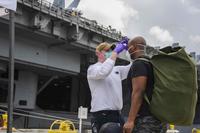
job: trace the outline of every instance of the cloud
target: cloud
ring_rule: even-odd
[[[200,35],[192,35],[189,37],[192,42],[195,43],[199,43],[200,45]]]
[[[182,3],[185,4],[185,0],[181,0]]]
[[[184,4],[186,9],[187,9],[189,13],[194,14],[192,15],[199,14],[200,12],[200,5],[199,0],[181,0],[182,4]]]
[[[190,5],[195,6],[195,7],[200,9],[200,5],[199,0],[187,0]]]
[[[112,27],[122,31],[123,32],[126,27],[127,24],[130,19],[130,18],[134,16],[135,19],[139,19],[138,15],[138,11],[135,10],[124,3],[123,0],[97,0],[99,1],[93,0],[81,0],[79,5],[78,8],[80,10],[83,12],[83,16],[87,18],[96,20],[99,24],[102,24],[106,26],[111,25]]]
[[[199,14],[200,12],[200,8],[199,8],[192,6],[190,7],[189,8],[189,12],[192,14]]]
[[[152,26],[154,27],[150,28],[149,33],[151,35],[157,39],[159,41],[163,43],[164,42],[173,42],[174,39],[173,38],[168,30],[163,29],[158,26]]]

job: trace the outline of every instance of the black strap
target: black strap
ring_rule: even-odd
[[[148,59],[143,57],[139,57],[141,58],[138,58],[132,61],[134,62],[138,60],[145,61],[149,63],[150,63],[152,62]],[[144,95],[144,98],[149,105],[150,105],[150,101],[148,97],[147,96],[146,92]]]

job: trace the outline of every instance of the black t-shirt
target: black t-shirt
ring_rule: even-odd
[[[130,89],[132,93],[132,78],[138,77],[141,76],[146,76],[147,78],[147,85],[145,90],[145,94],[146,94],[149,100],[151,100],[153,90],[154,80],[153,72],[153,68],[151,63],[143,60],[139,60],[139,59],[135,61],[134,61],[128,74],[128,86]],[[145,99],[143,99],[143,102],[138,113],[139,116],[146,116],[151,115],[149,108],[149,106]]]

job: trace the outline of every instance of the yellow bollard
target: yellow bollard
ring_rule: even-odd
[[[169,128],[166,133],[179,133],[179,131],[175,129],[175,125],[171,124],[170,123]]]
[[[2,115],[3,121],[3,128],[7,128],[7,119],[8,117],[6,113]]]
[[[192,133],[200,133],[200,129],[193,128],[192,131]]]
[[[7,128],[8,117],[7,113],[6,113],[2,115],[3,124],[1,129],[4,130],[8,129]],[[13,126],[12,131],[16,132],[14,131],[17,131]]]
[[[170,130],[174,130],[175,128],[175,126],[171,124],[170,123],[169,128]]]

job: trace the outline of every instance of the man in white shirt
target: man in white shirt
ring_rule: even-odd
[[[92,117],[91,121],[92,125],[92,132],[94,133],[98,133],[102,125],[109,122],[113,122],[118,123],[123,127],[124,121],[120,113],[121,110],[123,105],[122,94],[122,80],[126,78],[128,73],[131,66],[131,64],[130,64],[126,66],[114,66],[118,55],[120,53],[125,49],[127,49],[128,39],[124,38],[121,42],[119,42],[113,50],[111,45],[105,42],[98,45],[96,49],[96,54],[98,58],[98,62],[97,63],[90,66],[89,67],[87,73],[87,77],[91,93],[92,98],[91,103],[91,109]]]

